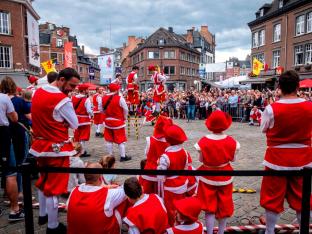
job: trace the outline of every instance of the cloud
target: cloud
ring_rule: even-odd
[[[247,23],[255,18],[254,14],[267,0],[259,0],[255,1],[245,0],[225,0],[221,1],[209,0],[146,0],[142,1],[138,0],[69,0],[37,0],[32,4],[41,17],[41,23],[46,21],[70,27],[72,34],[77,36],[79,44],[83,44],[91,50],[89,51],[98,52],[100,46],[114,47],[121,47],[122,43],[127,41],[128,35],[147,37],[160,27],[167,27],[172,26],[177,33],[185,33],[187,29],[193,26],[198,28],[202,25],[208,25],[211,32],[216,35],[216,53],[221,53],[222,55],[215,54],[218,58],[227,53],[233,53],[247,51],[250,46],[250,34]],[[235,54],[231,56],[239,56]]]

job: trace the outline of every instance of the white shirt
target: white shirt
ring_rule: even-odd
[[[85,179],[84,174],[77,174],[71,173],[69,177],[68,186],[68,190],[69,192],[74,188],[80,184],[85,183]],[[70,157],[70,167],[75,168],[84,168],[84,162],[78,157],[72,156],[74,157]]]
[[[78,127],[78,119],[75,112],[73,105],[70,99],[68,98],[66,98],[58,104],[55,108],[53,112],[53,118],[57,121],[62,122],[65,120],[70,126],[70,128],[75,129],[79,128]],[[46,85],[41,88],[48,92],[53,93],[58,93],[62,92],[56,87],[51,85]]]
[[[9,121],[7,115],[15,111],[14,107],[12,102],[8,96],[8,95],[1,93],[0,94],[0,126],[9,126]]]

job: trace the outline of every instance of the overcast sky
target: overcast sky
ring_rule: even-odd
[[[201,25],[208,25],[209,31],[216,35],[216,62],[221,62],[233,56],[244,59],[250,51],[250,47],[251,35],[247,23],[255,19],[255,13],[262,5],[271,0],[52,0],[35,0],[33,4],[34,7],[41,17],[40,22],[51,22],[60,26],[63,25],[71,28],[71,34],[78,36],[78,43],[85,46],[87,53],[99,54],[99,46],[113,47],[121,47],[122,43],[127,41],[128,35],[147,37],[160,27],[165,27],[172,26],[176,33],[185,33],[187,29],[193,26],[199,29]]]

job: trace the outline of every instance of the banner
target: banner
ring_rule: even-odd
[[[51,72],[56,72],[55,66],[54,65],[52,61],[53,60],[49,60],[45,62],[42,62],[41,64],[44,69],[46,73],[47,74]]]
[[[73,42],[65,42],[64,47],[64,55],[65,53],[64,64],[65,68],[70,67],[72,67],[73,63],[72,65],[72,52]]]
[[[100,73],[100,84],[103,85],[111,83],[111,82],[114,78],[114,70],[115,72],[114,65],[114,54],[112,53],[113,54],[102,55],[98,57],[98,64],[101,70]]]
[[[254,58],[253,61],[253,68],[252,73],[257,76],[259,75],[261,70],[263,70],[264,64],[259,61],[258,59]]]
[[[39,33],[39,28],[38,23],[35,18],[31,15],[31,13],[27,11],[27,28],[28,36],[29,64],[34,65],[32,66],[40,67],[40,52]]]

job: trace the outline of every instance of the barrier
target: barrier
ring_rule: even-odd
[[[55,173],[76,173],[99,174],[135,175],[159,175],[172,176],[176,175],[183,176],[251,176],[303,176],[301,221],[301,227],[300,234],[309,234],[310,204],[312,169],[308,169],[288,171],[278,171],[270,170],[266,171],[256,170],[217,171],[198,170],[190,171],[186,170],[182,171],[178,170],[151,170],[129,169],[115,169],[81,168],[70,168],[50,167],[34,168],[29,163],[25,163],[16,169],[22,173],[25,217],[25,234],[33,234],[34,232],[33,210],[32,203],[31,180],[31,174],[34,170],[38,170],[38,172]]]

